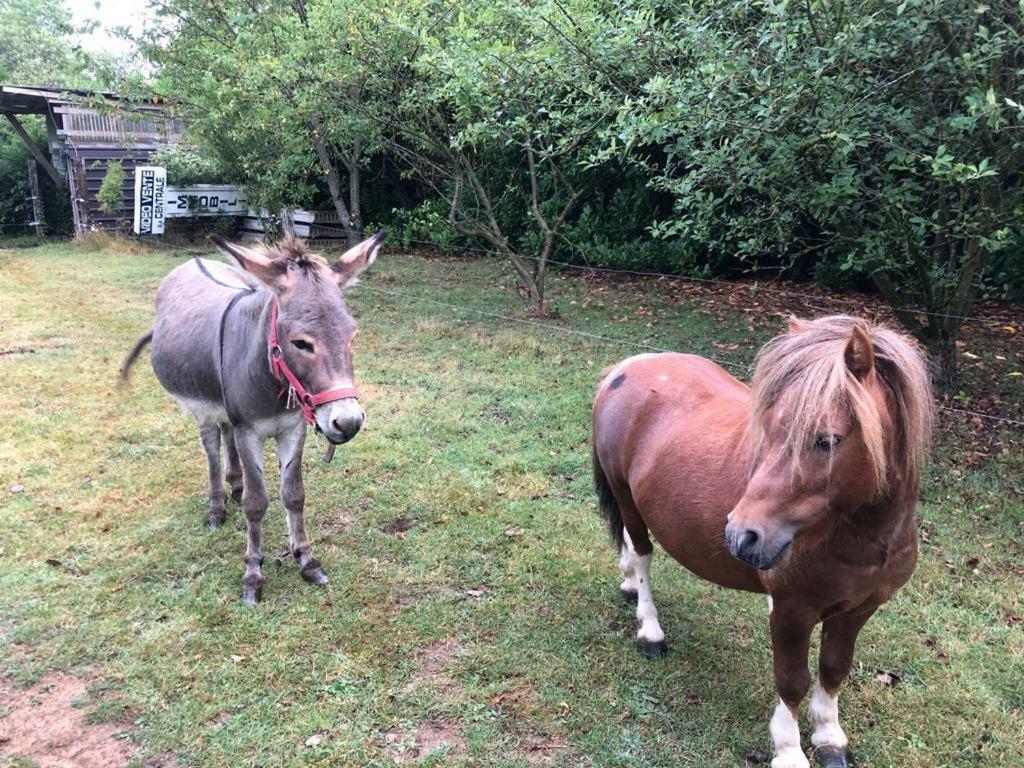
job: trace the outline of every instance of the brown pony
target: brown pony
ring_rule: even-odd
[[[922,466],[930,438],[933,410],[928,371],[920,352],[905,336],[845,315],[804,322],[791,320],[789,333],[772,340],[759,354],[751,388],[705,358],[674,353],[648,354],[628,358],[604,373],[593,407],[595,481],[603,512],[619,550],[623,593],[637,600],[637,646],[650,658],[668,649],[651,595],[651,532],[669,554],[698,576],[726,587],[768,594],[775,683],[780,700],[769,725],[775,753],[771,768],[808,768],[808,761],[801,747],[797,715],[810,683],[807,662],[812,629],[823,622],[818,679],[810,704],[814,756],[829,768],[850,765],[849,745],[838,719],[838,688],[850,670],[856,637],[868,618],[910,577],[917,557],[915,515]]]

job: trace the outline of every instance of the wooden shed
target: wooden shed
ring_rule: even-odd
[[[9,85],[0,85],[0,111],[31,150],[40,166],[69,194],[76,234],[93,229],[111,229],[123,226],[132,219],[134,200],[134,170],[137,164],[145,164],[159,148],[177,142],[182,129],[164,102],[130,100],[113,93],[73,89]],[[96,196],[110,162],[120,159],[126,172],[123,190],[123,209],[118,213],[106,213],[100,210]],[[18,115],[41,114],[46,122],[50,159],[31,139],[19,122]]]

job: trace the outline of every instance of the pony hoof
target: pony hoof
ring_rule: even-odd
[[[641,638],[637,638],[635,644],[638,650],[649,660],[653,660],[663,657],[668,651],[666,640],[652,641]]]
[[[318,562],[309,565],[301,571],[301,575],[304,580],[312,584],[319,586],[324,586],[328,584],[330,580],[328,576]]]
[[[256,605],[261,601],[262,597],[262,584],[254,587],[243,585],[242,590],[242,602],[247,605]]]
[[[838,747],[831,745],[823,745],[814,749],[813,754],[817,764],[825,768],[849,768],[853,765],[851,753],[848,746]]]
[[[630,604],[636,604],[638,601],[638,592],[630,590],[620,589],[620,593],[626,602]]]

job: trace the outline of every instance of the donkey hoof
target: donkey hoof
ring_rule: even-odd
[[[226,514],[224,513],[217,514],[211,513],[209,520],[209,529],[214,530],[221,528],[226,523]]]
[[[620,593],[626,602],[630,604],[636,604],[638,601],[638,592],[634,590],[628,590],[620,588]]]
[[[667,642],[663,639],[659,641],[653,641],[642,638],[637,638],[635,642],[637,648],[649,661],[663,657],[668,651]]]
[[[814,749],[813,754],[817,763],[824,768],[849,768],[853,765],[851,753],[848,746],[840,747],[829,745],[822,745]]]
[[[243,583],[242,588],[242,603],[249,605],[256,605],[262,600],[262,581],[261,583],[254,585]]]
[[[309,562],[300,572],[303,579],[308,582],[318,586],[323,586],[328,584],[330,580],[319,561],[314,559]]]

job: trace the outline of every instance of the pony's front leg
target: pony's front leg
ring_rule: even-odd
[[[255,604],[261,600],[263,579],[261,568],[263,563],[262,542],[262,524],[268,504],[268,500],[263,475],[263,439],[250,428],[239,426],[235,428],[235,442],[242,468],[244,489],[242,497],[242,505],[246,520],[247,538],[246,554],[244,560],[246,568],[242,581],[242,599],[244,603]]]
[[[770,723],[770,733],[773,744],[774,757],[770,768],[809,768],[809,763],[801,747],[798,720],[800,705],[809,687],[810,679],[807,663],[811,634],[816,623],[816,618],[798,609],[787,610],[788,606],[783,601],[775,600],[770,618],[775,683],[780,699]]]
[[[857,637],[862,627],[874,612],[875,606],[855,613],[834,615],[823,623],[821,647],[819,658],[819,677],[810,702],[810,721],[814,728],[811,738],[816,761],[826,768],[848,768],[851,764],[851,757],[847,738],[839,722],[838,701],[839,688],[850,671]]]
[[[302,473],[302,457],[307,428],[303,421],[298,426],[277,436],[277,452],[281,473],[280,498],[285,509],[289,536],[290,549],[299,566],[301,577],[312,584],[325,585],[330,581],[319,560],[312,556],[309,539],[304,526],[304,510],[305,494]]]

